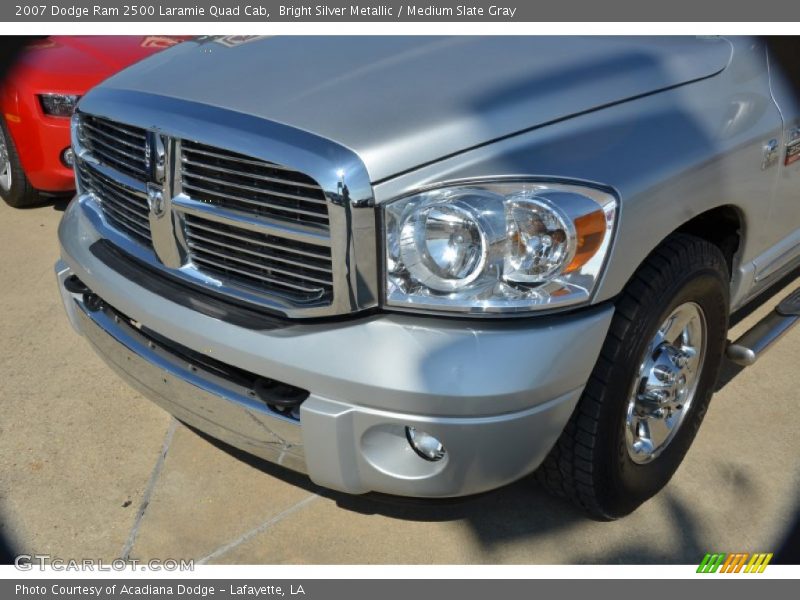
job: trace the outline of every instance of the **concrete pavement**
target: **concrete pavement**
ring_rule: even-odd
[[[797,510],[800,475],[800,412],[798,408],[800,329],[793,331],[756,365],[737,374],[716,395],[693,448],[668,488],[631,516],[615,523],[596,523],[549,495],[530,479],[476,498],[435,503],[350,497],[318,489],[309,479],[261,462],[211,441],[178,423],[119,380],[67,325],[51,269],[57,254],[56,228],[64,202],[26,210],[13,210],[0,202],[0,236],[4,247],[0,267],[0,407],[0,534],[16,552],[45,553],[62,558],[182,558],[211,563],[653,563],[697,563],[706,551],[775,551]],[[732,337],[757,319],[767,305],[737,326]]]

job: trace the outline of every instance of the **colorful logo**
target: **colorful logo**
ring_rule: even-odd
[[[729,554],[721,553],[707,553],[697,568],[697,573],[763,573],[773,556],[773,553],[756,553],[752,554],[744,553],[733,553]]]

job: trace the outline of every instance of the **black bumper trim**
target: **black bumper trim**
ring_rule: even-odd
[[[91,253],[107,266],[132,282],[170,301],[203,314],[244,328],[256,330],[272,330],[287,326],[291,323],[286,319],[277,317],[249,307],[222,300],[199,287],[184,283],[163,273],[157,272],[148,265],[124,252],[106,240],[99,240],[90,246]]]

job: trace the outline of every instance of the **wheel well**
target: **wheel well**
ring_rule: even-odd
[[[676,232],[687,233],[703,239],[717,246],[722,252],[726,260],[730,277],[733,272],[735,256],[740,246],[740,242],[743,231],[743,220],[739,211],[735,206],[725,205],[710,210],[698,215],[682,225]]]

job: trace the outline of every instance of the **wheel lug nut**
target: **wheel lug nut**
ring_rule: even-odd
[[[669,395],[666,391],[662,390],[649,390],[640,396],[640,399],[645,402],[651,404],[662,404],[666,403],[669,399]]]
[[[682,369],[687,366],[692,354],[684,350],[677,350],[676,352],[672,353],[670,357],[672,361],[677,367]]]
[[[656,378],[660,381],[664,383],[673,383],[675,379],[674,373],[667,368],[659,365],[653,368],[653,373]]]

